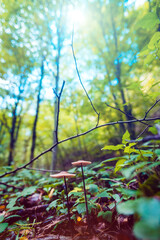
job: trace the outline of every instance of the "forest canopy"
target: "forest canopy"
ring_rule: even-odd
[[[80,240],[84,239],[97,240],[103,239],[114,240],[136,240],[141,239],[158,240],[160,235],[160,114],[160,82],[159,75],[160,51],[160,0],[154,0],[76,0],[72,1],[62,0],[1,0],[0,13],[0,155],[0,239],[14,239],[18,240],[39,239],[68,239]]]
[[[0,80],[0,99],[1,103],[0,124],[0,160],[1,165],[18,165],[27,162],[60,140],[85,132],[97,124],[97,117],[99,125],[111,122],[126,121],[143,118],[148,110],[156,101],[159,95],[159,76],[158,72],[159,56],[159,3],[155,1],[146,1],[142,2],[136,1],[62,1],[16,1],[2,1],[1,8],[1,20],[0,45],[1,51]],[[120,143],[122,137],[127,129],[134,140],[145,129],[145,123],[139,122],[135,123],[131,121],[99,129],[55,147],[53,154],[50,152],[42,156],[40,160],[33,163],[36,167],[49,169],[64,168],[68,165],[70,161],[79,158],[95,161],[106,158],[106,152],[102,152],[101,148],[106,144],[115,144]],[[159,117],[157,105],[146,117]],[[154,120],[150,125],[152,132],[154,125]]]

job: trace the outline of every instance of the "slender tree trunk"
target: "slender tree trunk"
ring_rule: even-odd
[[[128,108],[127,103],[125,97],[125,96],[121,80],[121,65],[119,57],[118,42],[117,36],[117,32],[113,15],[112,10],[112,5],[110,0],[110,8],[111,20],[113,32],[114,41],[115,45],[116,63],[116,77],[118,82],[119,90],[120,92],[123,105],[124,112],[126,113],[126,119],[129,120],[134,119],[131,117],[132,113],[132,109],[131,104]],[[135,137],[135,133],[134,126],[132,123],[128,123],[127,126],[128,130],[130,133],[132,139],[136,138]]]
[[[149,11],[150,13],[152,9],[151,8],[151,2],[152,1],[148,0],[149,7]]]
[[[107,76],[108,75],[109,84],[112,96],[113,96],[114,101],[116,108],[119,108],[116,95],[115,96],[114,92],[112,88],[110,74],[108,69],[106,65]],[[123,124],[122,123],[119,127],[119,130],[121,137],[125,131],[125,125]],[[119,111],[119,116],[122,120],[122,115]]]
[[[54,112],[54,123],[53,140],[53,144],[57,143],[58,141],[58,124],[59,126],[58,119],[58,113],[59,115],[58,108],[58,97],[57,99],[59,87],[60,69],[59,70],[60,66],[61,46],[61,35],[59,31],[59,29],[57,29],[58,42],[57,49],[56,65],[56,69],[55,84],[55,95]],[[52,170],[54,170],[56,169],[57,159],[58,149],[58,145],[53,149],[52,160]]]
[[[13,161],[13,155],[15,144],[15,135],[16,125],[17,117],[16,113],[17,115],[17,111],[18,103],[19,102],[18,100],[15,104],[15,106],[12,112],[12,124],[10,132],[10,140],[9,149],[8,164],[9,166],[12,165]]]
[[[42,83],[44,75],[44,59],[42,60],[41,71],[41,76],[40,78],[38,92],[37,97],[36,112],[36,113],[33,126],[32,133],[32,143],[31,147],[30,160],[34,158],[34,154],[36,143],[36,131],[38,119],[39,113],[40,103],[40,99],[42,87]],[[31,165],[32,167],[32,164]]]
[[[119,108],[116,95],[115,94],[113,90],[113,88],[111,82],[112,81],[110,76],[110,72],[107,65],[107,62],[105,62],[105,66],[107,75],[108,77],[108,81],[111,93],[115,104],[116,108]],[[107,43],[105,35],[106,35],[105,32],[105,28],[102,20],[100,20],[100,24],[102,28],[102,32],[104,40],[106,44],[106,45],[108,48],[109,49],[108,43]],[[123,124],[122,123],[119,127],[120,136],[122,136],[125,131],[125,125]],[[119,116],[122,120],[122,115],[119,111]],[[111,55],[111,52],[110,53]]]

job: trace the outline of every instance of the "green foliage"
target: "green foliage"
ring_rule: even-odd
[[[0,233],[2,233],[4,231],[6,231],[4,230],[8,227],[8,223],[0,223]]]
[[[146,198],[139,198],[141,199],[131,200],[127,201],[120,204],[117,207],[118,212],[122,214],[128,215],[137,213],[141,220],[134,225],[134,233],[136,237],[144,239],[146,238],[149,239],[157,240],[159,239],[160,227],[159,223],[160,221],[160,204],[158,200],[153,198],[154,199]]]
[[[150,109],[159,95],[158,89],[159,85],[160,33],[160,10],[159,1],[152,1],[149,10],[147,3],[135,9],[128,1],[115,0],[111,1],[96,1],[82,1],[78,6],[84,5],[86,19],[83,28],[76,23],[76,32],[74,38],[74,45],[82,80],[87,87],[89,96],[100,115],[99,124],[114,122],[114,125],[92,131],[84,136],[66,141],[58,147],[58,161],[57,169],[68,168],[70,162],[78,159],[87,159],[93,161],[92,165],[84,169],[89,212],[93,216],[101,218],[109,224],[117,217],[116,213],[127,215],[134,215],[135,222],[133,231],[137,238],[158,240],[160,216],[159,208],[160,182],[159,172],[160,158],[159,141],[153,141],[142,144],[140,139],[133,141],[142,130],[142,121],[137,122],[136,127],[130,121],[134,119],[142,119],[147,113],[147,117],[158,116],[158,103],[154,109]],[[56,110],[53,106],[54,95],[48,90],[55,87],[55,79],[59,77],[60,85],[62,79],[66,79],[66,85],[62,95],[60,109],[59,130],[58,134],[59,140],[87,131],[96,125],[97,117],[83,91],[77,83],[77,77],[71,63],[73,59],[67,47],[71,36],[70,24],[67,14],[71,6],[69,1],[64,1],[63,8],[64,12],[61,11],[60,1],[28,1],[16,0],[8,1],[2,0],[1,11],[1,30],[0,55],[1,59],[0,70],[0,101],[1,105],[0,118],[0,174],[10,171],[29,161],[32,137],[33,121],[35,116],[36,102],[38,91],[38,81],[41,77],[40,69],[42,58],[44,58],[44,75],[43,92],[40,98],[40,110],[37,128],[37,132],[35,156],[49,148],[53,142],[53,114]],[[18,240],[21,227],[9,224],[4,221],[17,216],[16,212],[25,208],[20,200],[24,199],[43,189],[44,193],[40,202],[49,205],[46,212],[49,214],[56,209],[56,216],[67,214],[66,198],[63,180],[50,180],[47,175],[23,169],[12,176],[8,175],[1,179],[0,187],[1,205],[6,207],[4,211],[11,215],[7,218],[3,215],[0,216],[0,234],[7,230],[16,232]],[[73,169],[69,172],[77,173],[75,181],[68,182],[69,198],[73,204],[70,209],[71,214],[75,221],[78,214],[83,219],[86,214],[86,207],[84,201],[83,185],[81,181],[81,168]],[[33,163],[36,167],[50,169],[51,151]],[[7,166],[8,155],[13,150],[14,166]],[[152,126],[148,129],[153,135],[159,132],[153,122],[148,122]],[[59,35],[61,41],[59,45],[63,51],[57,52]],[[125,124],[115,124],[119,121],[127,120]],[[21,223],[31,224],[30,218]],[[10,137],[14,127],[14,138]],[[54,188],[53,193],[51,197],[49,192]],[[54,69],[60,69],[57,75]],[[113,109],[103,103],[108,103]],[[58,58],[60,58],[60,63],[58,66]],[[14,142],[14,147],[9,145]]]
[[[124,148],[124,145],[122,144],[120,144],[116,146],[111,145],[107,146],[106,145],[103,149],[102,147],[102,150],[116,150],[114,151],[119,150]]]
[[[139,27],[147,29],[151,29],[155,27],[156,25],[160,23],[160,22],[156,13],[157,12],[147,12],[149,13],[145,14],[146,15],[142,17],[137,24],[137,27]]]
[[[112,212],[111,211],[107,211],[105,212],[102,211],[98,213],[98,217],[103,216],[101,217],[110,223],[112,222]]]

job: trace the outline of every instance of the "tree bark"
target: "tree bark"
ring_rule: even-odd
[[[57,27],[57,34],[58,40],[57,49],[56,66],[55,86],[55,94],[54,111],[54,123],[53,140],[53,144],[57,143],[58,141],[58,124],[59,126],[58,117],[58,113],[59,115],[58,108],[58,93],[59,87],[60,69],[59,70],[60,66],[61,46],[61,36],[60,31]],[[55,170],[56,168],[57,161],[58,145],[54,148],[52,156],[52,170]]]
[[[36,112],[36,113],[33,125],[32,134],[32,143],[31,148],[30,159],[31,161],[34,157],[34,153],[36,145],[36,138],[37,136],[36,131],[38,119],[39,114],[40,102],[41,99],[40,99],[42,87],[42,83],[44,75],[44,59],[42,60],[41,69],[41,76],[40,78],[38,92],[37,97]],[[32,163],[31,166],[33,165]]]
[[[129,120],[134,119],[130,116],[132,116],[132,107],[131,105],[127,106],[127,102],[126,101],[124,92],[121,80],[121,65],[119,57],[118,41],[117,32],[115,24],[115,22],[112,11],[112,5],[110,0],[110,11],[111,21],[112,25],[113,33],[115,48],[115,52],[116,56],[115,61],[116,62],[115,65],[116,70],[115,72],[116,78],[118,82],[119,90],[120,92],[123,105],[124,112],[126,113],[126,119]],[[134,126],[132,123],[128,123],[127,126],[127,127],[132,139],[136,138],[135,137],[135,133]]]

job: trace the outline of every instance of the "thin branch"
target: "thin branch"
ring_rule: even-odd
[[[144,119],[146,118],[148,114],[151,110],[152,108],[153,110],[153,108],[160,100],[159,98],[157,101],[156,99],[156,101],[148,110],[145,114]],[[137,139],[144,134],[151,125],[149,125],[135,138]]]
[[[3,185],[7,187],[8,188],[10,188],[22,190],[24,188],[20,187],[17,187],[13,185],[8,184],[6,183],[0,182],[0,185]]]
[[[126,142],[132,143],[133,142],[142,143],[147,142],[153,140],[160,140],[160,135],[156,135],[152,136],[147,136],[142,139],[138,140],[130,140]]]
[[[160,102],[160,99],[156,100],[156,101],[148,110],[145,114],[144,119],[144,121],[150,111],[154,108],[157,103]]]
[[[107,106],[120,112],[131,118],[138,120],[137,118],[132,115],[131,115],[120,109],[109,105],[110,104],[105,103],[106,105]],[[147,125],[148,128],[150,125],[141,121],[140,121],[142,124]]]
[[[78,68],[77,60],[75,54],[73,43],[74,33],[74,29],[73,27],[72,36],[72,42],[71,44],[72,52],[75,64],[77,74],[81,85],[90,103],[92,107],[92,108],[97,115],[98,116],[97,121],[96,127],[98,126],[99,122],[100,113],[98,113],[92,102],[91,98],[90,98],[86,89],[85,88],[80,75]]]
[[[140,119],[136,120],[136,119],[125,121],[121,121],[111,122],[96,126],[92,128],[87,131],[80,134],[75,135],[68,138],[62,140],[58,142],[53,145],[48,149],[44,151],[38,155],[29,162],[28,163],[23,165],[12,171],[4,173],[5,174],[0,175],[0,179],[1,178],[9,174],[13,174],[22,169],[25,168],[38,159],[45,154],[51,151],[58,145],[67,141],[74,139],[78,137],[83,136],[97,129],[108,126],[119,124],[130,123],[134,123],[142,121],[147,121],[145,122],[151,121],[160,120],[160,117],[153,117],[155,118]]]
[[[151,126],[149,125],[135,138],[137,139],[147,131],[147,129]]]

